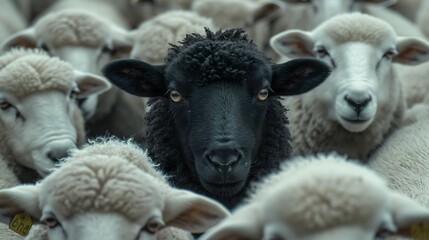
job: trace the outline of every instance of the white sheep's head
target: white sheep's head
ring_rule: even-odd
[[[67,151],[82,143],[84,136],[79,136],[83,123],[75,102],[77,98],[82,98],[100,93],[107,90],[110,86],[108,82],[100,77],[83,73],[73,69],[72,66],[56,58],[52,58],[41,52],[26,50],[15,50],[0,57],[0,130],[3,140],[3,154],[15,161],[20,165],[36,170],[42,176],[46,176],[58,161],[67,155]]]
[[[384,181],[372,171],[342,158],[328,156],[324,157],[320,156],[308,159],[299,159],[296,169],[283,171],[268,178],[266,182],[262,183],[250,202],[240,208],[222,222],[206,232],[199,240],[221,240],[225,239],[244,240],[357,240],[378,240],[392,236],[416,237],[421,225],[429,223],[429,209],[422,207],[411,199],[389,189]]]
[[[397,0],[280,0],[286,3],[290,6],[296,6],[303,7],[307,8],[311,18],[307,20],[311,22],[311,29],[318,26],[322,22],[334,16],[345,13],[352,12],[361,11],[366,3],[367,4],[382,6],[387,7],[397,2]]]
[[[1,45],[1,49],[4,51],[13,47],[40,48],[47,52],[52,56],[56,56],[72,65],[78,70],[89,73],[100,75],[100,68],[115,58],[128,56],[132,46],[127,31],[111,23],[109,24],[103,19],[89,12],[73,10],[64,10],[45,15],[41,18],[31,27],[16,33],[5,39]],[[97,103],[97,97],[91,96],[83,102],[81,107],[86,120],[95,114]]]
[[[192,232],[203,232],[217,223],[229,214],[227,210],[218,203],[205,197],[196,194],[189,191],[173,189],[158,179],[146,173],[124,159],[116,156],[94,155],[69,160],[40,183],[36,185],[26,185],[0,190],[0,220],[7,224],[15,214],[23,212],[30,214],[35,221],[48,227],[48,240],[92,240],[96,239],[111,240],[156,240],[158,231],[166,227],[175,227]]]
[[[367,15],[358,13],[351,13],[337,16],[327,21],[311,32],[296,30],[285,31],[272,37],[271,45],[279,54],[291,57],[316,57],[323,60],[331,66],[332,72],[329,78],[318,88],[311,93],[303,96],[303,105],[316,105],[322,110],[319,112],[325,112],[328,118],[339,123],[347,130],[351,132],[362,132],[370,126],[377,114],[377,110],[391,103],[393,95],[399,95],[391,89],[399,84],[392,67],[394,63],[414,65],[429,61],[429,45],[426,41],[415,38],[397,37],[392,27],[383,21]]]

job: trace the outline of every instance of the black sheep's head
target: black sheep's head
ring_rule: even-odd
[[[195,34],[187,36],[180,46],[172,46],[165,65],[154,65],[131,59],[113,61],[104,68],[103,73],[109,80],[120,88],[134,95],[145,97],[159,97],[169,99],[169,113],[172,117],[172,122],[167,124],[174,124],[180,148],[187,165],[204,188],[214,195],[228,196],[236,194],[245,186],[252,164],[256,159],[261,140],[265,117],[269,107],[269,103],[274,97],[299,94],[309,91],[325,80],[330,71],[327,65],[315,59],[298,59],[282,64],[273,64],[249,41],[241,35],[242,31],[236,29],[214,34],[208,31],[207,38]],[[221,34],[230,33],[229,39]]]

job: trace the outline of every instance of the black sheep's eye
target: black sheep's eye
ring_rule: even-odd
[[[264,89],[266,88],[262,89],[258,92],[257,97],[257,99],[261,101],[265,101],[268,97],[269,96],[269,92],[268,89]]]
[[[41,222],[44,224],[49,228],[54,228],[60,225],[59,221],[54,217],[49,217],[45,219]]]
[[[178,103],[182,101],[183,101],[183,97],[182,96],[179,92],[175,90],[171,90],[170,93],[170,97],[172,101]]]
[[[6,101],[2,101],[4,102],[0,102],[0,109],[2,110],[6,110],[12,107],[13,107],[13,105]]]

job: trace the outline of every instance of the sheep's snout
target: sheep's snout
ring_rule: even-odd
[[[220,173],[225,174],[232,172],[233,168],[239,161],[242,157],[243,156],[242,152],[236,149],[232,149],[224,148],[225,149],[221,149],[213,150],[206,154],[206,158]]]
[[[363,111],[366,106],[368,106],[372,99],[373,98],[369,95],[362,98],[349,97],[351,96],[345,94],[344,99],[349,105],[352,109],[354,109],[357,115],[358,118],[360,114]]]
[[[371,124],[375,117],[377,110],[377,97],[373,92],[370,87],[362,84],[356,85],[356,84],[339,92],[342,92],[337,96],[336,100],[335,109],[337,121],[346,129],[351,132],[361,132],[365,130]]]
[[[69,154],[69,150],[76,148],[76,144],[68,140],[57,140],[46,145],[44,149],[45,157],[51,161],[55,164],[59,162],[62,159],[68,156]]]

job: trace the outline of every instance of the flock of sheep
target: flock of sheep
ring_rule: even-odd
[[[224,239],[315,240],[429,239],[429,182],[429,1],[416,0],[67,0],[0,0],[0,240],[104,239],[108,240],[185,239],[220,240]]]

